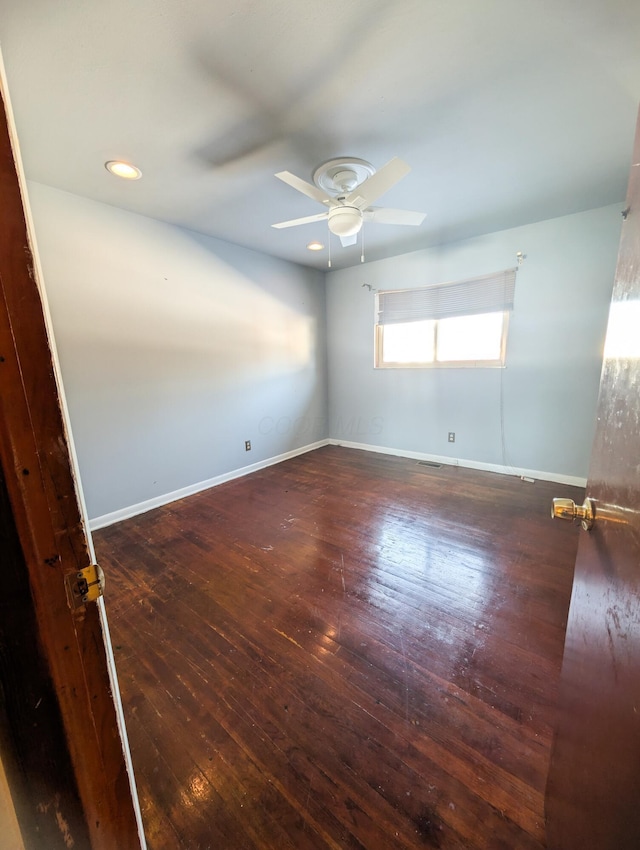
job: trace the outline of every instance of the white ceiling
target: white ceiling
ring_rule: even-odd
[[[325,222],[284,230],[270,228],[272,222],[322,212],[321,207],[272,176],[287,169],[309,181],[314,167],[331,156],[350,155],[368,159],[378,168],[396,155],[410,163],[413,171],[377,203],[428,212],[421,228],[365,224],[367,260],[621,201],[624,197],[640,90],[640,2],[633,0],[247,0],[0,0],[0,39],[28,178],[307,265],[326,268],[326,251],[315,255],[304,248],[312,238],[328,241]],[[144,171],[138,182],[117,181],[102,166],[107,159],[128,159]],[[343,248],[333,237],[333,268],[359,263],[359,247]]]

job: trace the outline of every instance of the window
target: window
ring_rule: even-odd
[[[479,278],[418,289],[385,291],[377,293],[377,317],[375,343],[375,366],[379,368],[456,366],[461,367],[499,367],[504,365],[509,311],[513,308],[516,268]]]

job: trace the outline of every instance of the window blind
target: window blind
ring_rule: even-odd
[[[517,268],[512,268],[494,273],[457,282],[439,284],[423,288],[385,291],[378,292],[378,324],[391,324],[493,312],[501,312],[513,309],[515,283]]]

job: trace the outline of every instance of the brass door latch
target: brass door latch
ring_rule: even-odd
[[[76,609],[89,602],[94,601],[103,596],[105,583],[105,577],[102,569],[98,564],[93,564],[83,569],[73,573],[67,574],[66,579],[68,596],[72,608]]]

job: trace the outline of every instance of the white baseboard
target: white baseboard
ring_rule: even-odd
[[[92,532],[188,496],[216,486],[327,445],[332,445],[378,453],[486,471],[515,476],[519,476],[581,487],[586,487],[587,479],[558,473],[506,466],[450,457],[335,439],[325,439],[220,475],[89,520],[89,527]]]
[[[455,466],[486,471],[515,476],[542,480],[586,488],[587,479],[558,473],[535,470],[481,462],[423,453],[334,439],[330,439],[326,442],[332,445],[397,456]]]
[[[329,440],[325,439],[287,452],[188,486],[89,520],[89,527],[91,531],[97,530],[191,495],[252,473],[259,470],[311,451],[329,444]]]

